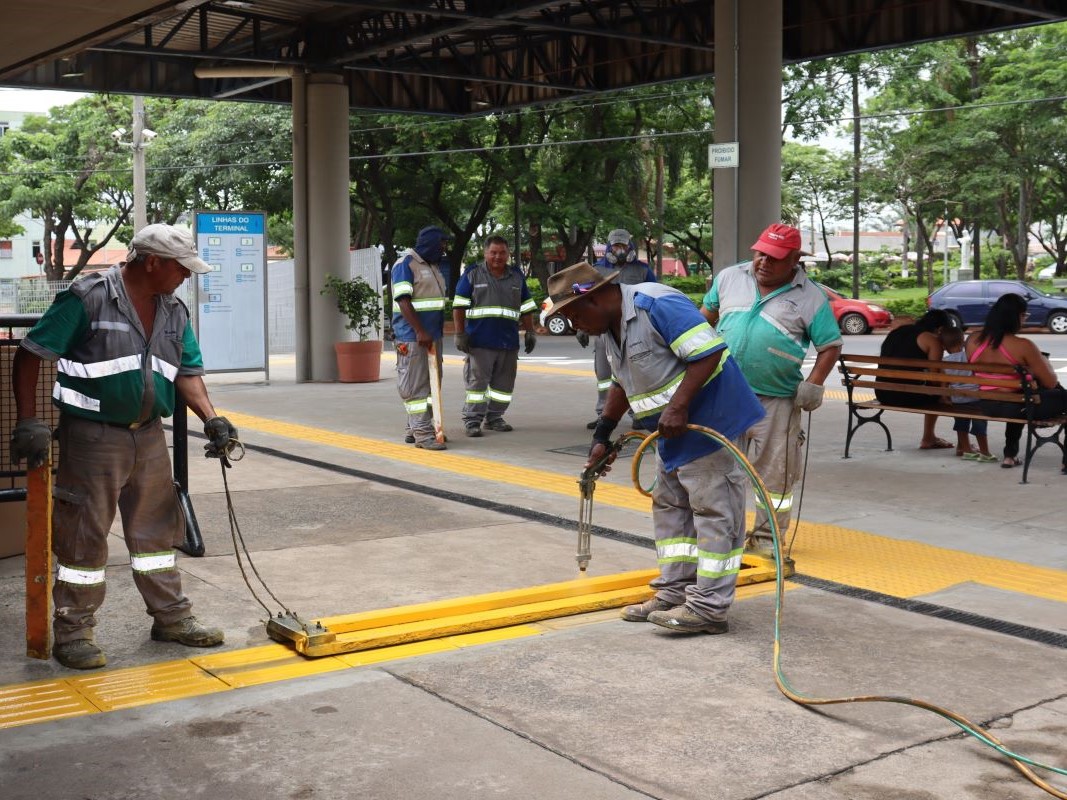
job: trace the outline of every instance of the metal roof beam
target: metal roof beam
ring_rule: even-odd
[[[1052,21],[1063,19],[1063,14],[1034,8],[1032,2],[1027,3],[1021,2],[1010,2],[1006,0],[960,0],[964,2],[994,8],[1000,10],[1012,12]]]

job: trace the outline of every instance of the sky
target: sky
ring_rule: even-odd
[[[0,87],[0,110],[30,112],[46,112],[54,106],[69,104],[86,95],[84,93],[48,90],[31,90],[4,88]]]

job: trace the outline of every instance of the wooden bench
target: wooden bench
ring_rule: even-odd
[[[839,368],[848,397],[849,414],[844,457],[849,458],[850,443],[858,429],[868,423],[876,423],[886,434],[888,451],[893,450],[891,433],[881,417],[887,411],[944,416],[1009,423],[1024,423],[1027,432],[1022,481],[1026,484],[1029,467],[1035,452],[1043,445],[1053,443],[1063,452],[1067,446],[1067,414],[1045,420],[1033,420],[1041,398],[1021,367],[993,364],[970,365],[957,362],[934,362],[864,355],[842,354],[839,358]],[[938,400],[935,404],[921,408],[883,403],[875,399],[857,398],[857,390],[877,389],[942,398],[947,395],[1020,403],[1023,418],[988,416],[965,404],[953,404]],[[974,368],[987,375],[1003,375],[976,379],[971,373]],[[967,371],[964,375],[945,374],[949,371]],[[994,389],[976,389],[975,384],[998,388]]]

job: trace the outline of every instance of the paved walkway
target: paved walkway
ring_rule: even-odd
[[[367,654],[306,661],[268,639],[232,556],[218,464],[199,458],[200,441],[190,441],[193,499],[209,554],[180,561],[198,615],[225,628],[227,645],[206,653],[149,641],[120,534],[113,538],[108,595],[97,634],[111,661],[106,671],[85,675],[23,657],[21,558],[0,560],[0,740],[3,797],[410,797],[913,798],[1023,798],[1044,796],[1004,763],[933,715],[897,705],[837,706],[818,712],[796,706],[778,693],[770,670],[774,599],[767,585],[742,590],[727,637],[675,637],[607,611]],[[1065,483],[1052,452],[1040,453],[1025,487],[1015,473],[915,448],[921,419],[903,414],[890,419],[898,449],[887,454],[877,431],[864,431],[843,461],[844,403],[835,393],[814,417],[801,523],[790,539],[799,577],[788,583],[782,645],[785,673],[798,692],[816,695],[883,693],[923,697],[995,726],[998,735],[1033,758],[1066,767],[1067,551],[1062,500]],[[289,607],[312,619],[526,587],[574,579],[576,484],[592,400],[590,369],[575,357],[523,361],[509,432],[472,440],[453,435],[448,452],[427,452],[402,444],[403,420],[390,371],[373,385],[293,384],[287,359],[274,360],[269,387],[236,375],[210,377],[215,404],[239,426],[250,453],[228,473],[237,515],[259,571]],[[594,522],[615,538],[594,538],[591,575],[606,575],[652,567],[647,506],[621,467],[598,484]],[[48,694],[68,701],[72,717],[42,722],[25,711]],[[445,382],[446,410],[459,426],[460,361],[447,358]]]

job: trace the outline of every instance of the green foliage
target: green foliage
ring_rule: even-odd
[[[538,309],[536,313],[540,313],[541,305],[548,295],[538,279],[530,277],[526,279],[526,284],[535,303]]]
[[[892,300],[880,299],[877,302],[887,308],[895,317],[900,316],[907,316],[917,318],[923,315],[928,310],[925,302],[925,298]]]
[[[332,275],[326,275],[326,286],[319,293],[323,295],[333,295],[336,299],[338,309],[347,320],[346,329],[356,331],[360,341],[367,341],[373,332],[380,335],[380,324],[382,309],[381,300],[374,288],[359,276],[345,281]]]
[[[663,276],[662,281],[666,285],[671,286],[686,294],[692,294],[699,293],[702,297],[705,292],[705,278],[702,276]]]

